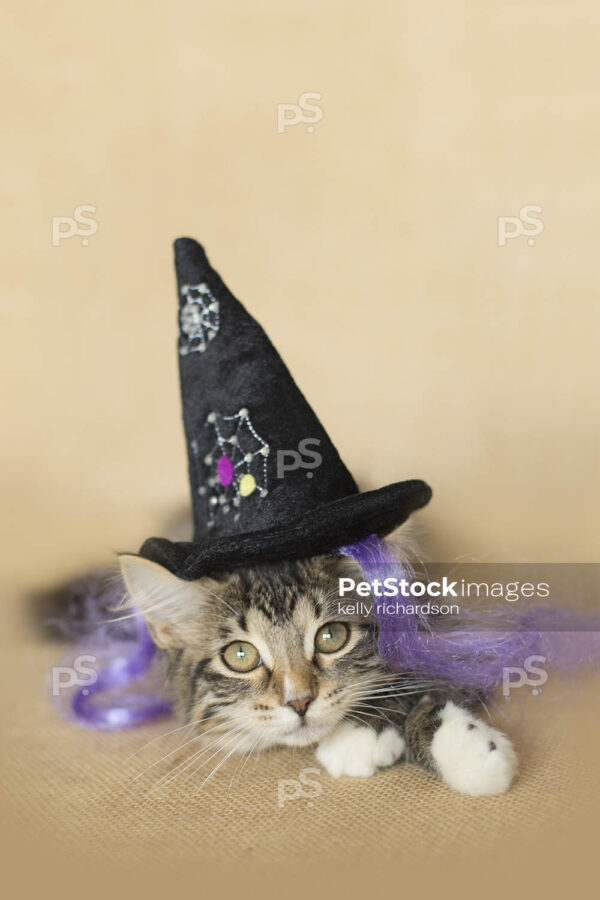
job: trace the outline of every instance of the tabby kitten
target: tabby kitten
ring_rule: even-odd
[[[491,795],[507,791],[516,770],[516,758],[510,740],[471,713],[467,699],[412,673],[392,673],[377,652],[377,622],[340,614],[338,588],[340,577],[362,578],[353,559],[325,556],[239,568],[191,582],[183,581],[156,564],[135,556],[121,556],[121,567],[132,603],[143,612],[155,643],[168,653],[171,686],[180,716],[200,733],[210,731],[210,741],[229,753],[257,751],[276,745],[299,746],[316,744],[316,758],[331,775],[369,776],[400,761],[415,763],[438,775],[455,790],[472,795]]]

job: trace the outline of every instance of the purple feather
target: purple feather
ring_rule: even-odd
[[[94,661],[94,679],[78,686],[76,690],[52,691],[57,695],[59,708],[70,719],[96,729],[117,730],[151,722],[172,713],[172,704],[161,692],[161,654],[157,650],[142,615],[130,607],[125,618],[114,614],[125,594],[125,587],[119,576],[114,573],[100,571],[78,580],[70,588],[67,595],[67,616],[48,621],[63,637],[77,640],[76,652],[68,661],[75,671],[77,657],[82,655]]]
[[[476,692],[489,692],[502,683],[505,668],[522,666],[528,656],[544,657],[547,665],[563,673],[573,673],[600,662],[600,616],[597,611],[570,611],[544,607],[534,607],[521,611],[514,611],[510,608],[464,611],[448,625],[407,612],[386,615],[377,610],[380,653],[392,668],[402,671],[410,670],[442,680],[460,688]],[[401,565],[385,542],[374,535],[358,543],[339,548],[339,553],[353,558],[360,566],[367,582],[393,577],[410,581],[411,572]]]

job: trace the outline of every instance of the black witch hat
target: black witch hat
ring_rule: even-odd
[[[265,561],[327,553],[375,534],[385,536],[405,521],[411,513],[428,503],[432,490],[421,480],[404,481],[362,494],[328,436],[263,329],[238,302],[209,263],[202,247],[193,239],[181,238],[174,243],[179,296],[179,343],[180,377],[194,519],[193,542],[176,542],[150,537],[141,548],[140,555],[160,564],[181,578],[194,580],[214,570]]]

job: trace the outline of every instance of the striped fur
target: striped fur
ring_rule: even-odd
[[[340,614],[339,579],[350,575],[360,582],[362,574],[351,559],[325,556],[266,564],[215,574],[195,582],[183,582],[159,566],[137,557],[121,557],[122,569],[133,603],[143,611],[155,641],[168,654],[170,686],[181,718],[195,727],[194,733],[206,732],[217,747],[235,752],[258,751],[276,745],[300,746],[318,743],[350,725],[373,731],[377,735],[390,734],[390,727],[400,736],[403,751],[397,758],[438,771],[430,748],[440,721],[440,712],[449,700],[459,700],[453,692],[410,673],[392,673],[377,652],[376,621]],[[230,670],[223,659],[223,649],[236,640],[251,643],[260,653],[261,665],[246,674]],[[351,633],[346,644],[338,652],[324,653],[315,650],[315,636],[323,624],[343,621]],[[351,606],[352,595],[345,595],[341,609]],[[297,708],[298,702],[309,703],[301,715]]]

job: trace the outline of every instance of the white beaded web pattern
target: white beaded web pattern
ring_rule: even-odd
[[[227,514],[233,510],[235,522],[240,518],[239,508],[246,498],[256,493],[261,498],[267,497],[267,460],[270,450],[269,444],[261,438],[253,426],[248,410],[242,407],[236,414],[228,416],[212,412],[207,416],[206,425],[214,430],[214,447],[202,460],[205,472],[204,482],[198,488],[198,493],[207,498],[207,526],[213,527],[217,513]],[[198,463],[199,448],[196,441],[192,441],[191,446]],[[200,473],[200,464],[196,469]]]
[[[181,287],[182,302],[179,313],[180,332],[179,345],[179,355],[186,355],[191,352],[204,352],[208,344],[218,333],[220,321],[219,314],[219,304],[205,282],[194,285],[185,285]]]

